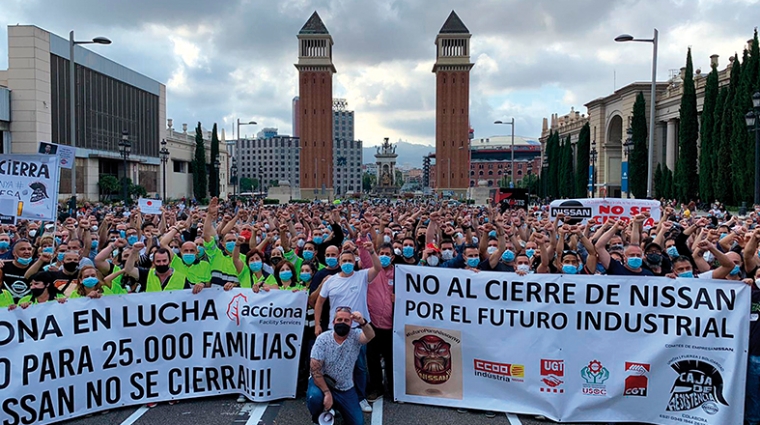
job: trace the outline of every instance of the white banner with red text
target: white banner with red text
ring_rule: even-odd
[[[397,266],[395,278],[394,359],[394,390],[396,399],[406,402],[545,416],[558,422],[642,422],[667,425],[678,424],[724,425],[742,423],[749,337],[751,288],[743,283],[710,280],[604,276],[549,275],[482,272],[425,267]]]
[[[305,292],[273,291],[256,293],[239,289],[227,291],[210,287],[195,296],[188,290],[69,300],[65,303],[51,302],[0,312],[0,424],[51,423],[99,411],[130,405],[224,394],[243,394],[255,402],[295,397],[299,355],[303,332],[307,296]]]

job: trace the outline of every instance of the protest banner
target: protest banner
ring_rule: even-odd
[[[138,203],[140,210],[143,214],[161,214],[162,200],[155,199],[151,199],[139,198]]]
[[[299,354],[303,331],[307,296],[305,292],[274,291],[255,293],[238,289],[227,291],[211,287],[194,296],[190,290],[68,300],[65,304],[50,302],[12,311],[0,310],[0,423],[10,425],[25,423],[47,424],[103,410],[130,405],[222,394],[244,394],[254,402],[295,397]]]
[[[592,198],[584,199],[555,200],[550,205],[550,217],[554,218],[560,213],[568,217],[565,221],[570,224],[585,223],[590,219],[594,219],[598,223],[603,223],[609,220],[632,220],[635,215],[649,213],[650,217],[644,222],[643,226],[654,226],[661,216],[660,202],[656,200],[612,198]]]
[[[545,416],[559,422],[642,422],[666,425],[683,424],[720,425],[742,423],[749,330],[751,288],[742,282],[637,277],[518,274],[429,268],[396,265],[394,333],[394,389],[398,401]]]
[[[515,209],[519,208],[527,211],[529,200],[528,190],[521,188],[499,188],[498,192],[496,192],[494,201],[499,204],[502,213],[509,209]]]
[[[57,204],[59,169],[56,156],[32,155],[3,155],[0,159],[0,220],[7,221],[17,218],[36,220],[55,220],[55,212]]]
[[[43,141],[39,141],[38,153],[45,155],[53,155],[57,156],[59,164],[61,168],[70,169],[72,168],[75,161],[76,148],[65,145],[61,145]]]

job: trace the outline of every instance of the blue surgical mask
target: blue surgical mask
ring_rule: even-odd
[[[189,265],[195,262],[197,257],[196,256],[195,254],[191,254],[187,253],[189,254],[182,254],[182,259],[185,264]]]
[[[54,238],[56,245],[60,245],[62,241],[63,240],[59,237],[57,236]]]
[[[488,236],[490,237],[494,237],[494,239],[497,235],[497,232],[494,230],[490,231],[489,230]]]
[[[503,254],[502,255],[502,260],[506,262],[510,262],[514,261],[515,257],[515,253],[511,250],[505,250]]]
[[[666,252],[669,256],[674,258],[679,256],[679,254],[677,248],[674,246],[672,246],[668,248],[667,247]]]
[[[124,230],[120,230],[119,233],[121,238],[125,238],[126,236],[126,231]]]
[[[57,254],[57,260],[60,262],[62,262],[64,258],[65,253],[61,252]]]
[[[334,257],[328,257],[324,260],[326,261],[326,265],[330,268],[332,268],[336,267],[338,263],[338,259]]]
[[[535,249],[526,249],[526,256],[528,256],[528,258],[532,259],[535,254]]]
[[[256,272],[260,271],[262,268],[262,262],[260,261],[254,261],[248,264],[251,271]]]
[[[313,242],[318,245],[322,243],[323,241],[323,237],[321,236],[316,236],[313,238]]]
[[[735,276],[739,274],[740,272],[740,267],[739,265],[735,265],[733,269],[731,270],[730,274],[731,276]]]
[[[26,258],[20,258],[20,257],[15,260],[20,264],[24,266],[30,264],[32,260],[32,257]]]
[[[402,249],[402,253],[405,258],[412,258],[414,255],[414,247],[410,246],[404,246]]]
[[[235,241],[230,241],[225,243],[225,249],[230,253],[232,253],[234,249],[236,244]]]
[[[46,247],[41,251],[44,253],[50,254],[54,253],[54,248],[52,247]]]
[[[343,273],[348,274],[349,274],[353,273],[354,269],[354,264],[352,263],[345,263],[341,265],[341,269]]]
[[[205,255],[205,247],[201,246],[198,246],[198,257],[203,257],[201,256]]]
[[[302,273],[301,272],[300,277],[303,282],[308,282],[310,281],[312,277],[311,273]]]
[[[474,236],[472,238],[472,243],[476,245],[479,243],[479,238]]]
[[[692,270],[684,272],[678,274],[678,277],[687,278],[694,278],[694,275]]]
[[[133,245],[138,242],[138,237],[135,235],[130,235],[127,239],[127,241],[130,246]]]
[[[643,260],[642,258],[636,257],[628,257],[626,261],[628,266],[633,269],[637,269],[641,267]]]
[[[10,245],[10,243],[6,241],[0,241],[0,249],[5,250],[9,249]]]
[[[477,267],[480,262],[480,259],[477,257],[468,257],[466,261],[467,265],[472,268],[473,268]]]
[[[82,279],[82,284],[87,288],[92,288],[97,285],[99,281],[97,277],[89,277]]]
[[[311,261],[314,257],[314,252],[312,251],[303,251],[303,256],[304,260],[309,261]]]
[[[293,275],[292,271],[288,270],[284,270],[279,273],[279,276],[281,281],[288,281],[292,279]]]
[[[97,249],[99,245],[99,241],[97,240],[93,240],[91,243],[91,250],[95,250]]]
[[[380,261],[383,268],[388,267],[391,263],[391,257],[386,255],[383,255],[379,256]]]
[[[172,247],[172,252],[176,255],[180,253],[180,248],[176,247],[174,247],[173,249]]]
[[[571,264],[563,264],[562,266],[562,270],[564,274],[577,274],[578,272],[578,267]]]
[[[727,235],[727,233],[721,233],[720,235],[720,239],[722,239],[726,237]]]

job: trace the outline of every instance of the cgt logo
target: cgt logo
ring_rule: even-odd
[[[630,362],[625,362],[625,371],[626,375],[625,382],[624,396],[631,396],[646,397],[648,392],[648,377],[651,368],[650,364]]]
[[[244,305],[247,303],[247,297],[242,293],[234,296],[228,305],[226,314],[229,319],[236,322],[237,325],[240,325],[240,320],[241,300]]]
[[[564,360],[559,360],[541,359],[540,364],[540,370],[541,380],[544,385],[540,389],[541,392],[554,393],[564,393],[564,389],[561,387],[564,382],[563,380],[564,376]]]

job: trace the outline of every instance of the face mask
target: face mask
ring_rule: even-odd
[[[326,265],[330,268],[332,268],[336,267],[338,263],[338,259],[333,257],[328,257],[324,260],[326,261]]]
[[[480,259],[477,257],[468,257],[466,262],[469,267],[473,268],[477,267],[480,262]]]
[[[57,254],[57,260],[58,262],[62,262],[64,258],[65,253],[61,252]]]
[[[256,244],[260,244],[261,242],[261,237],[257,236],[256,239]]]
[[[667,247],[666,252],[669,256],[674,258],[679,256],[679,254],[677,248],[674,246],[672,246],[668,248]]]
[[[270,226],[267,222],[264,227],[265,227],[266,230],[269,230],[270,228]]]
[[[687,271],[678,274],[678,277],[687,278],[694,278],[693,271]]]
[[[391,237],[388,235],[384,235],[383,239],[384,243],[390,243],[391,241]]]
[[[173,250],[172,251],[175,255],[180,253],[180,249],[176,247],[171,249]]]
[[[379,257],[381,264],[382,267],[385,268],[391,265],[391,257],[386,255],[381,255]]]
[[[149,260],[152,262],[154,258],[154,254],[152,252],[149,256]]]
[[[602,274],[606,272],[606,269],[602,265],[598,263],[596,268],[596,272]]]
[[[532,259],[535,254],[535,249],[526,249],[526,256],[528,256],[528,258]]]
[[[502,260],[506,262],[510,262],[514,261],[515,257],[515,255],[513,251],[509,250],[505,250],[503,254],[502,255]]]
[[[198,252],[198,257],[203,257],[201,256],[205,255],[205,247],[201,246],[199,246],[198,248],[197,246]]]
[[[91,242],[91,250],[96,250],[98,247],[99,243],[100,242],[96,240]]]
[[[455,233],[454,236],[455,239],[458,239],[462,237],[462,234],[460,233]]]
[[[345,263],[341,265],[341,269],[343,273],[348,274],[352,274],[354,270],[354,264],[352,263]]]
[[[158,264],[155,268],[156,272],[160,274],[166,273],[169,269],[169,265],[162,265],[158,266]]]
[[[739,265],[735,265],[733,269],[731,270],[730,274],[731,276],[735,276],[739,274],[740,272],[740,267]]]
[[[235,247],[236,243],[234,241],[230,241],[225,243],[225,249],[230,253],[232,253]]]
[[[394,248],[394,254],[397,256],[401,256],[402,254],[402,252],[400,248]]]
[[[99,281],[97,277],[87,277],[82,280],[82,284],[87,288],[92,288],[97,285]]]
[[[98,228],[98,226],[92,226],[91,229],[92,232],[97,232]]]
[[[472,239],[472,243],[476,245],[480,242],[479,241],[478,237],[473,236]]]
[[[334,330],[337,335],[341,337],[343,337],[347,336],[350,331],[350,327],[348,324],[344,323],[339,323],[334,325]]]
[[[33,229],[28,232],[30,237],[32,237],[32,238],[36,236],[37,232],[37,231]]]
[[[727,233],[721,233],[720,235],[720,239],[722,239],[726,237],[727,235]]]
[[[650,253],[652,254],[647,254],[646,258],[648,263],[654,265],[660,265],[662,261],[662,255],[654,253]]]
[[[182,257],[183,262],[187,265],[189,265],[195,262],[196,258],[196,255],[194,254],[183,254]]]
[[[410,246],[404,246],[402,250],[403,255],[405,258],[409,258],[413,257],[414,253],[414,247]]]
[[[445,250],[443,250],[441,254],[444,261],[448,261],[454,258],[454,255],[453,250],[447,249]]]
[[[494,246],[491,246],[487,248],[487,254],[490,255],[497,251],[498,248]]]
[[[496,238],[495,237],[497,236],[497,232],[493,230],[488,233],[489,238],[490,237]]]
[[[760,288],[760,279],[756,279],[755,282],[756,287]]]
[[[517,265],[517,271],[527,273],[531,272],[530,271],[530,266],[525,264],[519,264],[521,265]]]
[[[262,262],[260,261],[255,261],[248,264],[251,271],[256,272],[260,271],[262,268]]]
[[[323,241],[323,240],[322,236],[316,236],[313,238],[313,242],[318,245],[322,243]]]
[[[136,244],[138,240],[137,236],[133,235],[130,235],[127,239],[127,241],[130,246]]]
[[[624,249],[623,245],[619,244],[615,244],[617,245],[612,245],[610,246],[610,250],[614,250],[612,251],[618,250],[622,250]]]
[[[302,239],[298,239],[297,244],[297,245],[299,248],[303,248],[304,244],[305,246],[305,241]]]
[[[703,254],[703,259],[708,263],[712,263],[715,259],[714,255],[710,252],[708,251]]]
[[[17,258],[16,262],[17,261],[20,264],[25,266],[31,263],[32,259],[31,257],[27,258]]]
[[[71,273],[71,272],[75,272],[78,268],[78,263],[74,262],[70,262],[68,263],[64,263],[63,266],[64,270]]]
[[[637,269],[641,267],[643,261],[642,258],[636,257],[628,257],[626,260],[629,267],[633,269]]]
[[[54,238],[56,245],[60,245],[62,241],[63,240],[59,237],[57,236]]]
[[[32,297],[36,299],[37,298],[43,294],[46,288],[31,288],[31,293]]]
[[[0,249],[5,250],[9,249],[10,245],[10,243],[6,241],[0,241]]]
[[[289,270],[285,271],[281,271],[279,274],[280,280],[283,281],[288,281],[292,279],[293,275],[294,274],[290,271]]]
[[[307,261],[311,261],[314,257],[314,252],[312,251],[303,251],[303,258]]]
[[[54,248],[52,247],[46,247],[41,251],[44,253],[50,254],[54,253]]]
[[[578,267],[571,264],[563,264],[562,266],[562,270],[564,274],[577,274],[578,272]]]
[[[120,230],[119,233],[121,238],[125,238],[126,236],[126,232],[124,230]]]
[[[439,258],[436,256],[430,256],[429,258],[428,256],[427,262],[429,265],[434,267],[438,265],[439,263]]]
[[[303,282],[309,282],[311,279],[311,273],[302,273],[301,272],[300,277]]]

